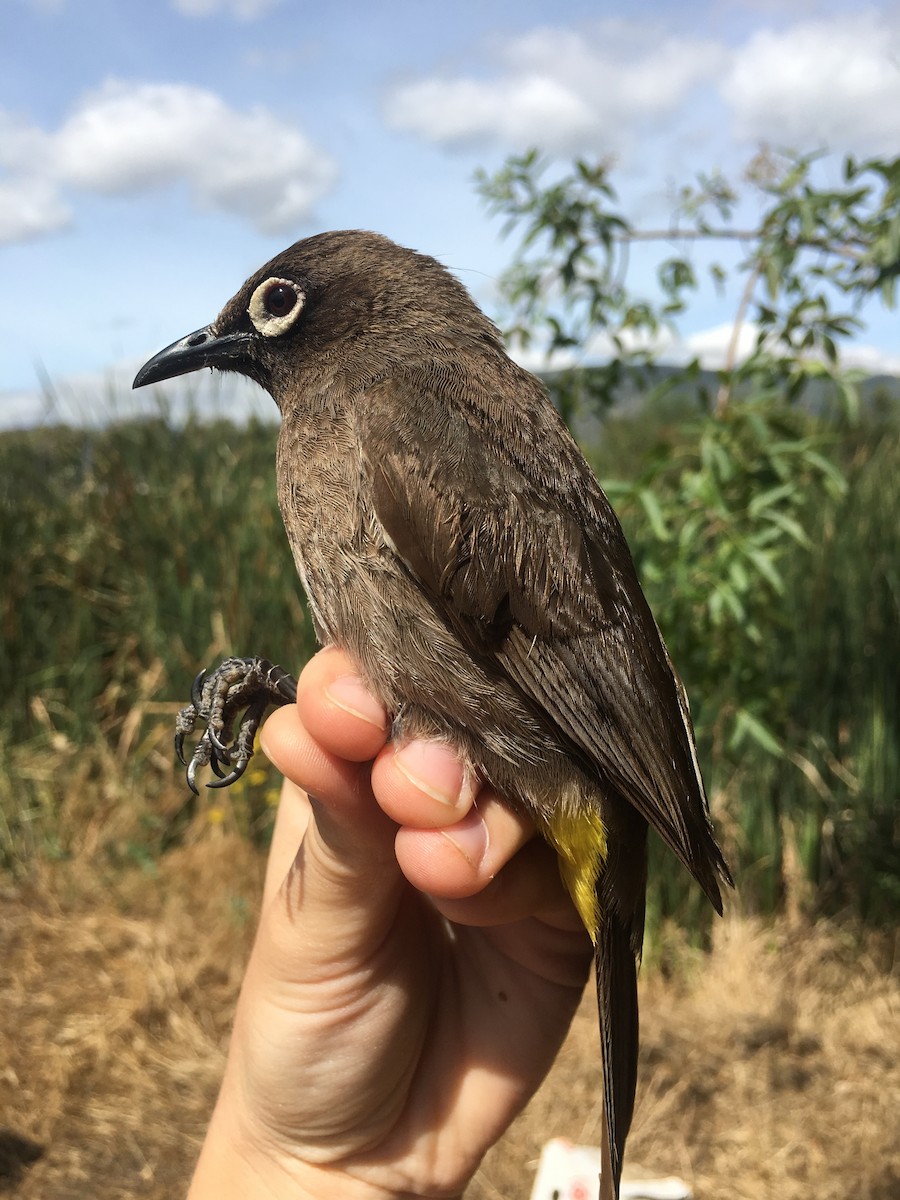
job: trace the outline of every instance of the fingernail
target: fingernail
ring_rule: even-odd
[[[473,809],[463,820],[449,830],[444,828],[441,833],[459,852],[470,866],[477,869],[481,864],[488,850],[489,840],[487,827],[477,810]]]
[[[456,753],[449,747],[437,742],[422,740],[413,740],[400,747],[395,754],[395,763],[404,776],[418,789],[447,806],[457,807],[464,798],[462,794],[465,780],[464,768]]]
[[[326,689],[326,695],[340,708],[372,724],[381,730],[387,729],[387,718],[384,708],[376,698],[372,696],[359,677],[355,675],[346,675],[336,678]]]

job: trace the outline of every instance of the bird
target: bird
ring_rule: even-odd
[[[344,650],[392,716],[392,737],[434,737],[456,746],[468,772],[527,815],[558,855],[562,879],[593,942],[602,1056],[603,1101],[600,1200],[616,1199],[637,1081],[638,1025],[637,976],[645,923],[648,827],[655,829],[722,913],[722,886],[734,883],[713,831],[686,695],[641,587],[622,528],[607,498],[540,380],[509,357],[499,332],[458,279],[436,259],[363,229],[320,233],[294,243],[252,275],[210,324],[162,349],[137,372],[135,388],[206,367],[247,375],[270,393],[282,414],[276,454],[277,499],[318,640]],[[232,658],[198,677],[176,724],[177,752],[198,721],[207,723],[187,770],[192,789],[198,767],[210,764],[224,786],[244,772],[265,708],[296,698],[296,679],[266,658]]]

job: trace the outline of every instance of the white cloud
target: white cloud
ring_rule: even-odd
[[[731,344],[734,333],[734,325],[727,322],[701,330],[682,338],[673,330],[662,326],[654,335],[626,331],[621,340],[627,349],[650,352],[661,364],[684,365],[696,358],[705,370],[722,370],[728,361],[733,365],[743,362],[755,352],[760,327],[754,322],[743,322],[733,350]],[[588,339],[582,347],[558,351],[549,356],[537,345],[511,347],[511,354],[519,364],[537,373],[609,361],[618,352],[609,336],[601,331]],[[841,346],[841,363],[843,367],[860,369],[871,375],[886,375],[900,378],[900,354],[889,353],[873,345],[847,342]]]
[[[55,232],[71,223],[71,213],[61,199],[55,187],[46,181],[32,178],[26,178],[12,182],[0,181],[0,244],[23,241]]]
[[[875,346],[855,343],[848,343],[842,350],[842,361],[844,365],[864,371],[871,375],[887,375],[900,378],[900,354],[890,353]]]
[[[497,139],[519,143],[544,145],[553,140],[573,140],[588,135],[593,123],[590,107],[569,88],[555,80],[535,74],[490,83],[467,79],[442,81],[425,80],[400,90],[388,102],[386,114],[390,124],[418,133],[429,140],[444,142]]]
[[[12,172],[28,174],[39,174],[47,169],[49,158],[49,139],[46,133],[37,127],[28,125],[11,114],[0,110],[0,167]]]
[[[731,356],[732,323],[724,323],[696,333],[672,345],[671,350],[663,350],[662,357],[666,361],[685,362],[696,356],[704,368],[712,370],[722,369]],[[871,375],[886,375],[900,377],[900,354],[892,354],[872,345],[848,342],[840,346],[840,360],[843,367],[860,369]],[[754,322],[744,322],[739,332],[733,359],[736,364],[745,361],[756,350],[759,328]],[[773,350],[779,352],[776,345]]]
[[[870,10],[856,15],[806,21],[782,30],[761,30],[739,49],[723,82],[722,93],[733,112],[738,133],[747,138],[776,140],[780,145],[805,148],[821,145],[834,149],[896,153],[900,107],[900,30],[887,24],[882,15]]]
[[[0,429],[29,429],[41,424],[45,418],[47,406],[39,392],[33,389],[29,390],[13,390],[0,391]]]
[[[759,331],[758,326],[752,322],[743,322],[738,333],[737,344],[732,352],[731,344],[734,333],[733,323],[724,323],[696,333],[686,338],[684,342],[676,345],[672,357],[674,361],[688,361],[696,356],[704,368],[712,370],[723,369],[730,358],[733,363],[739,363],[749,358],[756,348]]]
[[[192,18],[204,18],[224,13],[243,21],[255,20],[278,5],[281,0],[170,0],[172,8],[184,16]]]
[[[0,391],[0,429],[32,428],[44,425],[68,424],[77,427],[101,427],[111,422],[164,414],[171,422],[180,423],[192,417],[204,420],[227,419],[240,423],[252,418],[275,423],[278,415],[271,397],[252,381],[236,374],[204,371],[136,391],[130,385],[143,359],[117,363],[103,372],[83,372],[52,380],[49,391],[36,388]]]
[[[383,109],[388,124],[435,142],[453,143],[498,141],[519,146],[539,144],[546,150],[567,153],[583,148],[606,149],[622,146],[635,129],[669,116],[696,85],[714,76],[725,61],[725,51],[715,43],[671,36],[648,40],[646,27],[611,19],[596,26],[590,34],[561,29],[535,29],[498,49],[499,67],[493,78],[461,77],[428,78],[396,86],[387,95]]]
[[[242,113],[208,90],[183,84],[127,84],[113,81],[86,97],[56,132],[49,132],[19,125],[7,114],[0,113],[0,164],[12,172],[3,183],[8,220],[0,229],[12,241],[21,227],[27,235],[59,227],[66,208],[60,195],[64,187],[108,195],[135,192],[185,181],[198,205],[243,217],[267,234],[288,231],[308,217],[316,202],[329,191],[337,176],[336,165],[295,127],[261,108]]]
[[[733,115],[734,131],[742,138],[805,148],[823,146],[860,152],[895,153],[900,99],[900,19],[874,8],[853,15],[809,16],[758,31],[734,49],[716,40],[670,34],[635,21],[608,19],[585,29],[539,28],[495,46],[484,71],[429,76],[394,85],[382,106],[387,124],[432,142],[452,145],[497,143],[518,148],[537,144],[547,151],[565,154],[587,150],[620,151],[664,126],[671,133],[677,121],[685,119],[685,103],[702,83],[716,87]],[[709,105],[693,101],[690,121],[709,120]]]

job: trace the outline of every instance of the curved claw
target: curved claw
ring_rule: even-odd
[[[222,761],[230,763],[230,757],[229,748],[220,738],[216,730],[210,725],[206,732],[209,740]],[[212,755],[215,759],[216,754]]]
[[[210,763],[209,764],[215,775],[220,779],[224,780],[226,777],[221,765],[225,760],[221,759],[215,754],[213,754],[210,759]],[[207,786],[221,786],[211,784]]]
[[[242,756],[238,760],[233,769],[228,775],[220,776],[218,780],[209,782],[206,787],[213,789],[222,788],[229,786],[241,778],[245,771],[249,761],[249,757]]]
[[[193,705],[199,712],[202,706],[202,687],[207,675],[206,669],[199,671],[192,684],[191,691],[191,697]]]
[[[186,776],[186,780],[190,789],[195,795],[199,796],[199,791],[195,781],[195,778],[198,767],[201,765],[195,755],[187,765]]]
[[[281,668],[265,659],[254,658],[228,658],[212,672],[200,671],[191,686],[191,703],[179,712],[176,722],[175,750],[186,771],[188,787],[197,795],[197,773],[208,764],[217,779],[207,786],[218,788],[226,787],[242,777],[253,754],[253,740],[268,706],[286,704],[296,699],[297,682]],[[188,762],[185,757],[185,740],[198,724],[206,727]],[[239,720],[237,736],[232,740],[235,724]]]

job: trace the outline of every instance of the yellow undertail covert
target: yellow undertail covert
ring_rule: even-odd
[[[596,945],[600,916],[596,888],[597,880],[607,854],[607,840],[606,829],[599,812],[596,808],[574,812],[568,805],[558,804],[549,815],[541,820],[546,838],[559,854],[561,876],[592,941]]]

